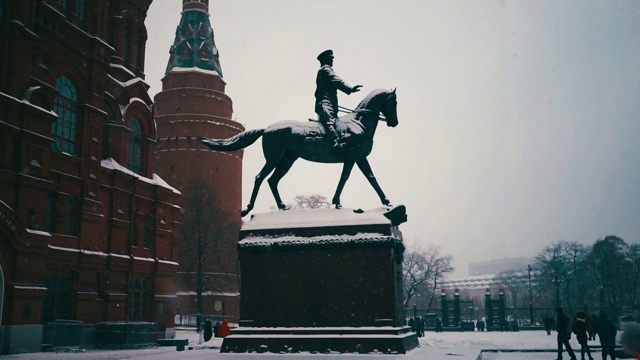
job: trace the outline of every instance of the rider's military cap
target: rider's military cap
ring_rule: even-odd
[[[333,50],[329,49],[324,51],[317,56],[317,59],[320,60],[327,57],[333,57]]]

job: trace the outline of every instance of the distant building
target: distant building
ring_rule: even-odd
[[[525,271],[528,265],[533,263],[534,259],[527,257],[521,257],[517,258],[509,258],[470,263],[468,266],[468,271],[470,276],[487,275],[491,275],[498,274],[505,271]]]
[[[155,322],[152,338],[170,336],[175,331],[173,322],[176,296],[177,247],[174,231],[177,224],[179,192],[155,174],[156,130],[143,70],[147,35],[144,23],[151,0],[88,1],[23,0],[0,2],[0,354],[40,352],[49,326],[57,320],[72,320],[92,324],[103,322]],[[65,340],[78,340],[67,334]]]
[[[242,161],[243,151],[221,152],[210,150],[198,141],[197,136],[216,138],[229,138],[245,130],[243,126],[232,119],[233,108],[231,99],[225,92],[225,85],[213,31],[209,18],[208,0],[183,0],[182,17],[176,29],[176,36],[170,48],[168,65],[162,83],[162,91],[155,96],[154,115],[158,128],[158,145],[155,153],[158,174],[169,180],[183,193],[180,204],[182,210],[182,225],[177,233],[180,245],[178,250],[179,262],[177,297],[178,313],[192,319],[199,313],[237,323],[239,316],[239,281],[236,249],[241,224],[242,174]]]

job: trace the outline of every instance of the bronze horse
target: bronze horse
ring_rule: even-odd
[[[198,138],[202,143],[216,151],[234,151],[248,147],[262,136],[262,145],[266,163],[256,177],[249,204],[242,212],[242,216],[247,215],[253,208],[260,187],[264,179],[272,172],[268,182],[279,209],[286,209],[286,205],[282,202],[277,186],[282,177],[288,172],[295,161],[299,158],[314,162],[327,163],[344,163],[343,170],[332,203],[337,208],[341,208],[340,199],[341,193],[354,165],[357,164],[384,204],[389,206],[390,202],[381,189],[372,171],[367,159],[372,149],[374,136],[381,112],[388,127],[394,127],[398,124],[396,90],[377,89],[373,91],[363,99],[353,112],[340,117],[336,123],[337,131],[347,138],[342,148],[333,148],[331,143],[325,139],[325,131],[323,125],[317,121],[283,121],[272,124],[264,129],[249,130],[227,139]]]

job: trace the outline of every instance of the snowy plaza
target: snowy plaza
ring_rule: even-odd
[[[392,355],[378,354],[312,354],[308,353],[288,354],[259,353],[239,354],[221,354],[219,350],[223,339],[216,338],[199,346],[199,335],[193,330],[179,330],[176,338],[189,340],[189,346],[194,349],[179,352],[173,347],[162,347],[131,350],[89,350],[52,353],[36,353],[4,356],[8,359],[85,359],[108,360],[131,359],[221,359],[228,360],[253,359],[257,360],[290,359],[359,359],[376,360],[401,359],[412,360],[417,359],[440,360],[467,359],[489,360],[546,359],[555,359],[556,336],[554,332],[548,336],[542,331],[500,332],[451,332],[439,333],[427,332],[424,337],[419,339],[420,347],[405,354]],[[579,346],[574,335],[570,343],[579,358]],[[592,355],[597,359],[601,358],[597,348]],[[599,345],[598,340],[589,344],[593,346]],[[485,350],[507,350],[501,352]],[[563,358],[569,359],[569,356],[565,353]]]

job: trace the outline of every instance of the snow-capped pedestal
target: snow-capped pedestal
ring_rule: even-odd
[[[369,352],[404,353],[418,346],[417,338],[404,324],[402,313],[402,256],[404,247],[398,225],[407,220],[404,206],[380,208],[363,212],[349,209],[330,209],[296,210],[256,215],[242,227],[238,244],[241,278],[240,326],[223,343],[221,352],[295,352],[306,351],[329,352]]]

